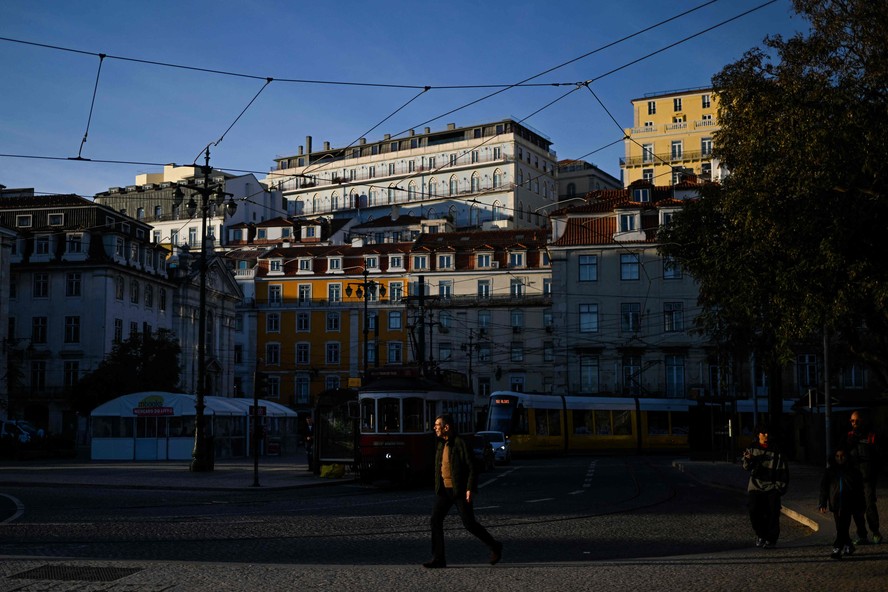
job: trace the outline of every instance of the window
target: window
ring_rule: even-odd
[[[66,296],[71,297],[77,297],[81,296],[81,291],[82,287],[81,282],[81,273],[77,272],[70,272],[66,274]]]
[[[481,310],[478,312],[477,323],[478,327],[485,330],[489,329],[491,322],[491,312],[488,310]]]
[[[641,393],[641,360],[640,356],[634,355],[624,355],[622,367],[623,375],[623,394],[637,395]]]
[[[48,224],[51,226],[60,226],[64,225],[64,214],[60,213],[52,213],[48,215]]]
[[[438,269],[453,269],[453,256],[450,254],[438,255]]]
[[[452,297],[452,292],[453,282],[449,280],[443,280],[438,283],[439,293],[439,297],[443,299],[448,299]]]
[[[631,232],[635,231],[636,227],[636,214],[619,214],[620,232]]]
[[[643,144],[642,149],[643,154],[642,159],[644,163],[649,163],[654,161],[654,146],[651,142],[646,144]]]
[[[580,364],[580,391],[584,393],[595,393],[599,392],[599,358],[596,356],[582,355],[579,360]]]
[[[667,332],[679,332],[683,330],[683,302],[666,302],[664,305],[664,330]]]
[[[326,330],[329,331],[335,332],[340,330],[341,325],[340,312],[328,312],[326,316]]]
[[[640,264],[638,255],[634,253],[624,254],[620,255],[621,265],[621,280],[638,280],[640,276]]]
[[[49,277],[47,273],[40,272],[33,275],[33,297],[38,298],[49,297]]]
[[[555,357],[554,354],[554,343],[551,341],[543,341],[543,362],[554,362]]]
[[[579,304],[579,332],[586,333],[598,331],[598,304]]]
[[[489,362],[491,359],[491,346],[490,342],[485,341],[478,344],[478,362]]]
[[[41,392],[45,391],[46,387],[46,362],[41,360],[39,361],[32,361],[30,369],[30,386],[32,391]]]
[[[34,238],[34,255],[49,255],[49,236],[39,236]]]
[[[579,281],[597,281],[598,277],[598,257],[595,255],[580,255],[578,258],[578,263]]]
[[[125,282],[122,276],[116,276],[115,279],[115,298],[121,301],[124,299],[125,287]]]
[[[675,112],[680,112],[682,109],[682,99],[681,97],[677,97],[673,99],[673,108]]]
[[[136,280],[131,280],[130,285],[130,302],[133,304],[139,304],[140,300],[140,283]]]
[[[268,313],[266,319],[266,332],[279,333],[281,328],[280,325],[280,313]]]
[[[273,365],[280,365],[280,344],[276,343],[267,343],[265,350],[265,360],[266,364]]]
[[[80,316],[66,316],[64,320],[65,324],[64,331],[64,343],[71,344],[80,343]]]
[[[491,282],[490,280],[477,280],[477,295],[479,299],[490,299]]]
[[[818,383],[818,369],[817,356],[813,354],[798,354],[797,359],[798,387],[801,389],[812,387],[817,387]]]
[[[154,304],[154,286],[150,284],[146,284],[145,289],[145,298],[144,303],[147,308],[153,308]]]
[[[296,364],[307,364],[311,363],[311,343],[296,343]]]
[[[388,344],[388,364],[399,364],[403,363],[402,350],[402,343],[398,342],[390,341]]]
[[[118,318],[114,319],[113,339],[113,343],[117,344],[123,342],[123,320]]]
[[[391,302],[400,302],[403,297],[403,282],[390,282],[388,286],[389,290],[389,298]]]
[[[664,279],[682,279],[682,271],[680,266],[672,257],[665,257],[663,260],[663,275]]]
[[[701,138],[701,156],[708,157],[712,155],[712,137]]]
[[[678,160],[682,158],[683,154],[683,140],[675,140],[671,142],[671,158],[674,160]]]
[[[310,331],[310,314],[307,312],[297,312],[296,317],[296,331],[301,332],[306,332]]]
[[[413,270],[423,270],[427,269],[427,257],[424,255],[413,256]]]
[[[642,169],[642,179],[647,182],[653,183],[654,177],[654,170],[649,168]]]
[[[310,376],[301,373],[296,375],[295,382],[295,389],[296,401],[298,404],[307,405],[310,403]]]
[[[299,271],[303,271],[312,272],[312,260],[309,258],[300,258],[298,261],[298,267]],[[270,271],[275,272],[283,272],[283,265],[281,260],[276,259],[271,261]]]
[[[623,332],[630,333],[637,333],[640,329],[640,303],[621,303],[621,327]]]
[[[399,311],[390,311],[388,314],[388,326],[389,330],[400,330],[402,327],[402,313]]]
[[[35,344],[43,344],[47,343],[47,331],[48,319],[44,316],[32,317],[32,324],[31,341]]]
[[[647,113],[650,115],[656,114],[656,102],[654,101],[648,101],[647,104]]]
[[[270,284],[268,290],[268,298],[269,304],[274,305],[280,305],[282,302],[282,285],[278,284]]]
[[[32,226],[32,216],[29,214],[25,215],[16,215],[16,227],[23,228],[28,228]]]
[[[510,361],[515,362],[520,362],[524,361],[524,357],[523,342],[513,341],[510,347]]]
[[[311,284],[299,284],[297,288],[298,300],[299,304],[305,304],[311,301]]]
[[[524,280],[519,278],[513,278],[510,282],[510,294],[512,298],[519,298],[523,296],[524,292]]]
[[[73,233],[66,236],[66,252],[74,254],[82,252],[83,240],[83,235],[79,233]]]
[[[668,355],[665,357],[666,385],[666,396],[676,398],[684,397],[685,393],[684,378],[684,357],[680,355]]]
[[[633,190],[633,201],[641,203],[646,203],[650,202],[650,188],[637,188]]]
[[[491,255],[486,253],[484,254],[478,254],[476,260],[476,268],[489,268],[491,265]]]
[[[328,300],[331,302],[340,302],[342,299],[342,288],[341,284],[328,284]]]
[[[517,267],[524,267],[524,252],[513,252],[509,254],[509,266],[514,268]]]
[[[510,311],[510,325],[513,329],[513,333],[520,333],[523,328],[524,324],[524,314],[523,310],[518,309],[514,309]]]
[[[543,278],[543,295],[551,297],[553,294],[553,283],[551,278]]]
[[[447,342],[441,342],[438,346],[438,362],[452,361],[452,347],[451,343]]]
[[[79,361],[65,361],[63,368],[63,384],[67,387],[72,387],[79,381],[79,371],[80,365]]]
[[[711,98],[709,94],[703,94],[701,98],[702,100],[702,108],[707,109],[711,107]]]

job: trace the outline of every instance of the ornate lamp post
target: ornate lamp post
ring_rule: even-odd
[[[377,294],[381,297],[385,296],[386,292],[386,288],[379,282],[372,280],[368,280],[369,271],[365,268],[363,272],[364,280],[360,283],[348,283],[345,290],[347,296],[351,297],[353,293],[352,285],[357,287],[355,293],[358,299],[363,298],[364,303],[363,310],[363,369],[365,377],[368,369],[368,336],[369,324],[368,305],[369,301],[373,295]]]
[[[224,182],[212,185],[209,179],[212,169],[209,164],[210,157],[209,146],[205,152],[205,165],[200,168],[203,178],[203,184],[189,183],[177,186],[174,195],[174,202],[178,207],[184,199],[183,187],[193,192],[186,206],[187,214],[192,218],[196,215],[199,206],[201,214],[201,243],[199,263],[199,277],[200,281],[198,335],[198,389],[195,410],[195,420],[194,445],[190,470],[194,472],[212,471],[214,467],[213,452],[206,434],[205,413],[205,398],[207,394],[207,362],[206,358],[207,320],[207,270],[208,264],[207,245],[207,215],[214,206],[226,206],[228,214],[232,215],[236,212],[237,204],[231,199],[225,204],[225,197],[232,195],[224,192]],[[194,201],[196,196],[201,198],[200,206]]]

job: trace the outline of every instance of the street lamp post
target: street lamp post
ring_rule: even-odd
[[[223,183],[211,185],[208,179],[212,170],[209,164],[210,152],[208,146],[205,151],[205,164],[199,168],[203,176],[203,184],[189,183],[177,186],[174,195],[174,203],[179,206],[184,198],[182,187],[194,192],[186,206],[187,214],[192,218],[197,214],[198,206],[194,199],[195,195],[200,197],[201,225],[201,239],[199,265],[199,308],[198,331],[198,389],[195,410],[195,421],[194,444],[190,469],[194,472],[212,471],[214,467],[212,450],[206,434],[205,415],[205,398],[207,394],[206,326],[207,322],[207,279],[208,259],[206,243],[207,239],[207,217],[212,205],[225,205],[230,216],[235,213],[237,205],[231,198],[227,204],[223,204],[226,196]]]
[[[352,285],[357,287],[354,292],[359,299],[363,297],[363,370],[365,377],[368,370],[368,339],[369,321],[368,304],[372,295],[378,292],[380,297],[385,296],[386,289],[382,284],[376,281],[368,279],[369,271],[365,268],[363,272],[364,280],[360,283],[348,283],[345,290],[347,296],[351,297],[353,293]],[[378,366],[378,355],[376,361]]]

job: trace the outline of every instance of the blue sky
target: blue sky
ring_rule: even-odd
[[[221,169],[253,171],[262,179],[277,156],[293,155],[309,134],[316,149],[326,140],[334,147],[346,146],[364,134],[370,142],[414,128],[444,129],[447,123],[464,126],[513,116],[550,138],[559,159],[582,158],[619,177],[619,158],[624,155],[621,128],[632,126],[631,100],[652,93],[710,85],[712,75],[772,34],[790,35],[807,29],[807,22],[792,12],[790,0],[778,0],[735,21],[716,25],[768,2],[764,0],[717,0],[689,14],[534,79],[545,87],[515,87],[462,109],[497,88],[444,89],[440,86],[515,84],[701,5],[709,0],[569,0],[451,1],[443,3],[386,0],[323,2],[275,0],[152,1],[4,0],[0,5],[0,37],[87,52],[79,54],[0,39],[0,185],[35,188],[39,193],[77,193],[88,197],[113,186],[132,185],[136,174],[161,171],[160,163],[191,164],[211,142],[211,164]],[[281,79],[434,87],[426,93],[414,88],[292,83]],[[113,56],[103,60],[87,140],[82,146],[100,62],[98,52]],[[131,61],[142,60],[248,75],[230,76]],[[646,59],[641,58],[712,27],[717,28]],[[98,160],[126,161],[138,164],[105,164]],[[94,162],[64,160],[79,155]],[[592,80],[588,90],[573,83]],[[266,76],[278,79],[263,88]],[[21,158],[8,155],[61,158]]]

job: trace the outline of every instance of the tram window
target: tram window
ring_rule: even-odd
[[[548,435],[557,436],[561,434],[560,415],[560,411],[556,410],[544,410],[540,409],[536,411],[537,431],[537,435]]]
[[[669,435],[669,419],[668,412],[664,411],[647,411],[647,433],[650,435]]]
[[[528,412],[524,406],[519,404],[517,408],[513,419],[512,434],[529,434],[529,423]]]
[[[610,418],[610,411],[594,411],[594,424],[595,428],[594,433],[597,435],[610,435],[612,434]]]
[[[432,431],[433,427],[431,423],[436,418],[438,414],[436,410],[436,401],[426,401],[426,409],[427,409],[425,421],[424,431]]]
[[[632,435],[631,415],[631,411],[613,411],[613,417],[614,435]]]
[[[592,417],[592,412],[577,410],[573,410],[573,428],[575,434],[591,434],[593,430]]]
[[[396,432],[400,431],[400,402],[398,399],[388,398],[380,400],[380,411],[382,418],[382,427],[385,432]]]
[[[404,400],[404,419],[405,423],[404,432],[418,432],[423,430],[422,414],[423,412],[423,401],[419,398],[408,398]]]
[[[367,433],[372,433],[376,431],[376,424],[375,401],[374,399],[365,399],[361,401],[361,431]]]

